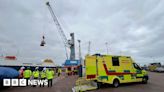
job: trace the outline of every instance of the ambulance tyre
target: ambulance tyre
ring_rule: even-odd
[[[148,80],[148,78],[144,77],[143,76],[142,82],[143,84],[147,84]]]
[[[120,83],[118,79],[114,79],[113,84],[113,85],[116,89],[120,84]]]

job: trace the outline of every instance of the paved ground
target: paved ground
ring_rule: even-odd
[[[113,88],[113,87],[108,85],[104,85],[104,87],[100,89],[92,91],[90,92],[164,92],[164,73],[159,73],[151,72],[149,73],[150,81],[149,79],[148,84],[144,84],[138,83],[129,84],[119,85],[121,86],[117,88]]]
[[[76,76],[69,76],[66,78],[62,77],[58,78],[53,81],[53,87],[29,87],[31,86],[25,87],[14,87],[1,90],[3,89],[0,89],[0,92],[72,92],[72,87],[76,84],[74,84],[76,80],[78,77]]]
[[[88,92],[164,92],[164,73],[158,73],[150,72],[149,75],[150,79],[148,83],[148,84],[135,83],[131,84],[127,84],[121,85],[121,86],[117,88],[113,88],[112,86],[108,85],[104,85],[101,89],[90,91]],[[54,84],[53,87],[50,88],[46,87],[42,88],[38,87],[34,88],[35,87],[19,87],[9,88],[4,90],[0,90],[0,92],[72,92],[71,88],[74,86],[75,82],[75,81],[77,78],[77,76],[70,76],[66,78],[58,78],[55,82],[54,80]]]

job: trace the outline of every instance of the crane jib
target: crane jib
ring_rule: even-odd
[[[47,5],[50,12],[52,16],[54,23],[55,23],[59,33],[64,44],[64,45],[66,52],[66,56],[68,60],[68,54],[66,48],[67,47],[71,48],[70,49],[70,60],[75,60],[75,50],[74,37],[74,33],[72,33],[70,34],[71,38],[71,40],[67,40],[67,37],[66,37],[62,28],[54,12],[53,11],[52,7],[50,5],[48,1],[46,4]]]

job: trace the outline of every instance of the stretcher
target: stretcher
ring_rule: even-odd
[[[72,88],[72,91],[75,92],[82,92],[86,91],[93,90],[97,89],[97,83],[93,81],[87,80],[84,79],[86,78],[78,78],[78,80],[76,82],[75,87]]]

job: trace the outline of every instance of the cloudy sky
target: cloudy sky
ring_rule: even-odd
[[[164,13],[163,8],[164,4],[164,0],[96,0],[49,0],[51,5],[55,13],[58,18],[61,25],[67,37],[70,38],[68,33],[74,32],[76,40],[76,56],[78,59],[78,46],[77,39],[81,39],[82,51],[83,58],[88,52],[88,42],[91,41],[91,54],[98,53],[106,54],[107,52],[105,43],[108,43],[109,54],[120,55],[127,55],[132,56],[135,61],[141,64],[145,64],[156,61],[157,62],[164,62]],[[56,26],[53,22],[52,18],[46,5],[45,4],[48,0],[0,0],[0,54],[9,55],[17,55],[18,57],[38,60],[39,61],[45,58],[51,58],[58,64],[62,64],[66,58],[64,47],[63,43],[57,30]],[[45,47],[40,47],[41,36],[45,35],[47,43]]]

